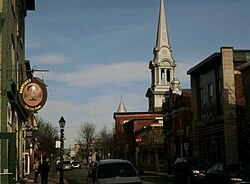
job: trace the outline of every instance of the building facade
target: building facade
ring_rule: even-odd
[[[134,138],[136,146],[135,150],[135,157],[136,165],[140,167],[143,170],[150,170],[165,171],[166,155],[165,157],[166,154],[164,146],[164,139],[163,122],[163,118],[160,119],[154,118],[148,126],[144,126],[139,129],[135,131],[135,138]]]
[[[192,138],[192,122],[191,99],[191,89],[183,89],[181,95],[170,93],[163,104],[163,120],[164,140],[165,156],[164,160],[167,167],[167,172],[171,174],[173,171],[173,164],[178,157],[190,157],[193,155]]]
[[[249,149],[249,145],[244,141],[249,133],[249,122],[245,118],[246,112],[245,110],[246,100],[243,89],[245,79],[242,79],[242,75],[239,67],[249,62],[250,60],[250,50],[236,50],[231,47],[222,47],[219,52],[213,54],[192,68],[187,72],[190,76],[191,80],[192,100],[193,124],[193,141],[194,155],[204,158],[211,162],[221,161],[227,163],[235,163],[247,161],[247,157],[241,157],[244,155],[248,155]]]
[[[115,158],[121,158],[131,160],[134,164],[135,162],[135,156],[134,151],[136,146],[135,141],[135,133],[138,129],[139,130],[145,126],[147,126],[151,125],[156,118],[161,118],[162,120],[162,113],[156,112],[116,112],[115,114],[114,112],[115,126],[115,134],[116,152],[114,155]],[[130,143],[130,145],[129,149],[127,149],[129,145]]]
[[[33,114],[29,114],[20,104],[18,97],[18,92],[23,82],[31,75],[31,71],[26,69],[29,67],[29,62],[25,60],[25,20],[27,15],[27,11],[31,10],[35,10],[35,4],[34,0],[0,0],[0,22],[1,20],[0,29],[0,68],[1,73],[0,82],[0,105],[1,103],[0,112],[0,138],[1,143],[0,152],[1,157],[0,158],[0,183],[14,183],[23,178],[25,171],[24,154],[26,147],[24,139],[26,135],[23,128],[27,125],[32,124],[31,121]]]

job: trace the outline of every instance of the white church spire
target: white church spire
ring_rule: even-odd
[[[169,40],[166,19],[165,13],[164,2],[165,1],[161,0],[160,10],[159,14],[158,25],[157,36],[156,41],[156,45],[155,49],[158,50],[162,47],[164,46],[168,47],[171,50],[169,43]]]
[[[128,112],[127,111],[124,104],[122,98],[121,100],[117,110],[118,113],[124,112]]]
[[[157,63],[162,64],[162,63],[164,60],[168,61],[171,66],[174,67],[175,67],[175,62],[172,56],[172,50],[169,41],[169,36],[168,32],[166,15],[165,13],[164,0],[161,0],[160,7],[158,23],[157,34],[156,41],[156,45],[154,48],[154,58],[152,62],[155,64]]]
[[[161,111],[162,107],[162,103],[164,99],[165,94],[174,89],[175,93],[180,94],[181,92],[181,87],[179,86],[180,82],[176,79],[175,74],[175,68],[176,66],[175,61],[172,56],[172,50],[169,41],[169,37],[165,12],[164,0],[161,0],[160,4],[160,8],[159,15],[157,31],[156,44],[153,52],[154,56],[153,60],[149,64],[149,69],[151,69],[151,86],[146,93],[146,97],[148,97],[149,103],[149,111]]]

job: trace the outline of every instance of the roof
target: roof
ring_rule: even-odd
[[[219,53],[215,53],[211,55],[207,58],[201,62],[197,64],[197,65],[192,68],[190,68],[187,72],[188,75],[190,75],[203,70],[204,69],[210,68],[210,66],[214,66],[216,60],[217,62],[219,57],[220,59],[221,54]]]
[[[147,117],[162,116],[162,113],[160,112],[153,112],[146,111],[142,112],[114,112],[114,118],[118,116],[124,116],[131,117],[130,119],[140,118],[141,117],[145,117],[145,116]]]
[[[198,74],[202,72],[207,72],[208,70],[208,68],[213,68],[216,64],[220,64],[221,60],[222,51],[220,52],[216,52],[209,56],[209,57],[202,61],[192,68],[190,68],[187,72],[188,75],[194,75],[198,73]],[[225,48],[229,48],[233,50],[233,55],[234,63],[238,63],[238,66],[245,63],[246,62],[250,62],[250,50],[234,50],[233,47],[221,47],[221,50]]]
[[[248,62],[249,63],[245,63],[237,67],[238,70],[244,70],[250,68],[250,63]]]
[[[127,111],[124,104],[122,100],[121,100],[117,110],[118,113],[123,112],[127,112]]]

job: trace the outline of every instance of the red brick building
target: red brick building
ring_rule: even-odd
[[[144,127],[148,127],[149,126],[157,119],[162,119],[162,113],[158,112],[118,112],[114,113],[114,118],[116,123],[115,128],[115,135],[117,146],[116,158],[121,158],[128,159],[132,162],[135,163],[136,161],[134,152],[136,148],[136,144],[135,133],[136,132]]]

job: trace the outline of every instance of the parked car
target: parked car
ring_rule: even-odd
[[[221,163],[216,163],[218,164],[214,164],[207,172],[207,179],[209,184],[239,184],[243,183],[246,184],[250,184],[250,165],[244,164],[231,164],[229,165]]]
[[[206,160],[202,159],[196,158],[178,157],[180,158],[177,158],[174,164],[174,174],[176,181],[176,183],[182,184],[186,184],[201,183],[206,181],[206,172],[209,167],[209,166]]]
[[[90,168],[88,175],[88,179],[87,183],[90,184],[94,184],[92,183],[98,184],[102,184],[107,183],[111,184],[120,183],[125,183],[130,184],[128,183],[138,184],[142,184],[141,180],[138,175],[136,170],[132,164],[128,161],[127,160],[115,159],[108,159],[104,160],[101,160],[93,163],[91,167]]]
[[[69,160],[65,160],[64,162],[63,160],[63,170],[71,170],[71,162]],[[59,161],[57,161],[56,164],[56,170],[60,171],[61,166],[61,162]]]
[[[80,169],[81,167],[81,163],[78,161],[73,161],[71,164],[71,168],[74,169]]]
[[[72,168],[71,169],[71,164],[70,160],[64,160],[63,163],[63,170],[71,170]]]

